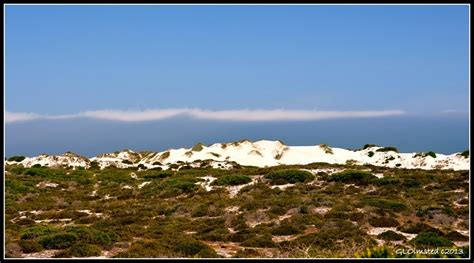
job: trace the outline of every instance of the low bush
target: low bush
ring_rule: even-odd
[[[373,217],[369,219],[369,224],[375,227],[395,227],[399,226],[399,224],[397,220],[391,217]]]
[[[174,173],[173,171],[156,171],[151,170],[153,171],[147,171],[144,175],[143,177],[146,179],[159,179],[169,177],[175,174]]]
[[[447,234],[444,236],[448,239],[452,241],[469,241],[469,237],[467,236],[465,236],[456,231],[452,231]]]
[[[56,228],[51,227],[47,226],[34,226],[25,229],[20,232],[20,238],[26,240],[30,239],[34,239],[38,237],[50,234],[59,232],[60,231]]]
[[[373,151],[369,151],[368,153],[368,157],[373,157],[374,156],[374,152]]]
[[[23,156],[13,156],[9,158],[8,161],[15,162],[20,162],[22,161],[27,157]]]
[[[370,172],[354,170],[347,170],[341,172],[335,173],[331,175],[328,177],[328,181],[333,181],[347,183],[362,184],[366,184],[372,179],[376,179],[376,177],[372,174]]]
[[[284,184],[293,183],[292,184],[300,182],[308,182],[314,179],[314,175],[309,172],[300,170],[287,169],[285,170],[279,170],[271,172],[264,176],[267,179],[269,179],[271,184],[274,185],[280,185]]]
[[[198,152],[202,150],[204,145],[205,144],[199,143],[198,143],[194,145],[191,150],[192,151]]]
[[[66,249],[61,251],[54,256],[57,258],[78,257],[89,257],[100,256],[102,252],[102,251],[99,247],[95,245],[89,244],[83,242],[79,242]]]
[[[403,211],[407,208],[405,204],[390,200],[373,198],[369,198],[362,201],[367,205],[379,208],[386,210],[391,210],[397,212]]]
[[[405,240],[405,238],[404,236],[393,231],[389,230],[390,231],[386,231],[378,235],[377,237],[383,240],[392,241]]]
[[[214,182],[213,180],[212,185],[217,185],[221,186],[226,185],[230,185],[234,186],[235,185],[239,185],[246,184],[251,182],[251,178],[247,176],[243,175],[227,175],[217,178]]]
[[[271,234],[276,235],[292,235],[300,233],[301,231],[297,228],[289,224],[282,224],[272,230],[271,233]]]
[[[70,233],[58,233],[56,234],[52,234],[44,236],[40,238],[39,242],[44,248],[49,249],[62,249],[67,248],[71,246],[76,242],[78,241],[78,239],[77,235]]]
[[[422,232],[416,236],[412,241],[413,244],[418,246],[427,247],[445,247],[452,246],[453,242],[441,236],[437,233],[433,232]]]
[[[433,158],[436,158],[436,153],[432,151],[428,151],[430,152],[423,153],[423,152],[415,154],[414,156],[415,158],[418,157],[425,157],[429,156]]]
[[[20,240],[18,243],[24,253],[32,253],[39,252],[43,250],[43,247],[35,240]]]
[[[328,154],[333,154],[333,151],[331,147],[330,147],[326,144],[320,144],[319,147],[324,150],[325,153]]]
[[[363,149],[365,149],[373,147],[378,147],[378,145],[374,144],[365,144],[363,147]]]
[[[466,150],[461,153],[459,155],[466,158],[469,158],[469,150]]]
[[[199,241],[195,240],[184,240],[186,241],[179,242],[174,248],[175,251],[183,254],[186,256],[193,256],[198,255],[201,257],[216,257],[217,255],[215,251],[207,245]]]
[[[273,247],[276,245],[275,244],[272,240],[272,239],[271,235],[267,234],[263,234],[265,235],[257,235],[250,238],[242,242],[241,245],[247,247]]]
[[[398,149],[394,147],[382,147],[384,148],[380,148],[375,151],[380,152],[386,152],[393,151],[398,153]]]
[[[431,232],[436,233],[440,235],[444,234],[439,230],[424,223],[419,222],[417,223],[410,223],[397,227],[397,231],[398,230],[405,233],[417,234],[423,232]]]

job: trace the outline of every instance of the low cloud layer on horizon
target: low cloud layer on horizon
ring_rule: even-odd
[[[47,115],[34,113],[14,112],[5,112],[5,123],[21,122],[45,119],[52,120],[82,118],[87,118],[128,122],[135,122],[161,120],[179,116],[188,116],[196,119],[226,121],[301,121],[344,118],[366,118],[403,115],[406,111],[400,110],[380,110],[358,111],[328,111],[306,110],[293,110],[279,109],[265,110],[261,109],[221,110],[214,111],[195,108],[173,108],[169,109],[149,109],[140,111],[134,110],[101,110],[80,112],[76,114],[58,115]]]

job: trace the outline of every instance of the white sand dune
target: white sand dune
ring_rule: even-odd
[[[69,152],[62,155],[55,156],[41,155],[36,157],[26,158],[22,162],[7,161],[7,164],[20,164],[26,167],[30,167],[36,164],[52,167],[65,166],[89,168],[93,161],[98,163],[99,167],[103,168],[112,165],[118,168],[136,167],[140,165],[144,168],[152,168],[159,167],[166,170],[173,164],[187,164],[195,168],[197,163],[207,161],[211,167],[227,169],[233,167],[232,163],[247,166],[266,167],[280,165],[302,165],[317,162],[336,164],[344,164],[349,163],[361,165],[367,164],[394,168],[423,169],[442,169],[469,170],[469,158],[464,157],[457,153],[446,155],[436,153],[436,157],[428,156],[415,156],[417,153],[398,153],[394,151],[376,151],[383,147],[375,146],[360,150],[350,150],[339,148],[332,148],[320,145],[306,146],[288,146],[279,141],[262,140],[254,142],[244,140],[239,142],[223,143],[218,143],[208,146],[200,145],[190,148],[171,149],[163,152],[134,152],[130,150],[124,150],[119,152],[103,154],[89,159]]]

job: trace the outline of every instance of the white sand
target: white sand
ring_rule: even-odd
[[[41,155],[37,157],[27,158],[19,163],[26,167],[36,164],[51,166],[69,165],[75,167],[89,167],[89,161],[97,161],[102,169],[110,164],[120,168],[125,168],[142,164],[148,168],[157,167],[168,169],[170,164],[180,161],[191,164],[197,160],[212,160],[211,167],[227,169],[233,167],[228,162],[234,161],[241,165],[248,165],[262,167],[281,165],[307,164],[315,162],[321,162],[333,164],[344,164],[351,162],[361,165],[368,164],[378,166],[408,168],[469,170],[469,158],[465,158],[456,153],[448,155],[436,154],[436,159],[430,156],[422,157],[414,157],[416,153],[376,152],[380,147],[370,147],[366,149],[356,151],[339,148],[331,148],[333,153],[327,153],[319,145],[307,146],[287,146],[278,141],[261,140],[254,142],[247,141],[225,144],[217,143],[210,146],[205,146],[199,151],[193,151],[189,148],[171,149],[167,151],[142,155],[129,150],[125,150],[117,153],[104,154],[87,160],[86,158],[67,153],[63,155],[53,156]],[[129,160],[135,164],[124,164],[123,160]],[[318,171],[333,172],[336,170],[322,169]],[[375,154],[371,157],[367,156],[370,151]],[[7,160],[7,164],[18,164]],[[158,161],[163,165],[153,165]],[[165,152],[170,153],[167,157]],[[312,172],[317,173],[318,169]]]

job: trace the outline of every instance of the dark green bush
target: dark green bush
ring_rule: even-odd
[[[397,227],[397,231],[398,230],[405,233],[417,234],[423,232],[431,232],[436,233],[440,235],[443,235],[443,233],[439,230],[424,223],[419,222],[417,223],[411,223],[405,224],[401,226]]]
[[[300,170],[287,169],[285,170],[279,170],[271,172],[264,176],[267,179],[269,179],[271,184],[275,185],[279,185],[291,183],[292,184],[300,182],[308,182],[314,179],[314,175],[309,172]]]
[[[56,233],[60,231],[56,228],[51,227],[47,226],[34,226],[25,229],[20,232],[20,238],[23,239],[27,240],[28,239],[34,239],[38,237],[53,233]]]
[[[372,144],[365,144],[363,147],[363,149],[366,149],[372,147],[378,147],[378,145]]]
[[[394,147],[382,147],[384,148],[380,148],[375,151],[380,152],[386,152],[393,151],[398,153],[398,149]]]
[[[347,170],[341,172],[335,173],[331,175],[328,177],[328,181],[333,181],[347,183],[362,184],[366,184],[372,179],[376,179],[376,177],[372,174],[370,172],[354,170]]]
[[[215,250],[214,253],[210,252],[213,251],[209,246],[199,241],[195,240],[184,240],[186,241],[179,242],[174,249],[175,251],[183,254],[187,256],[192,256],[203,253],[209,254],[215,254]]]
[[[469,150],[467,150],[463,151],[463,152],[458,155],[460,155],[466,158],[469,158]]]
[[[273,247],[276,245],[275,244],[272,240],[272,239],[271,235],[267,234],[263,235],[257,235],[250,238],[242,242],[241,245],[247,247]]]
[[[173,171],[155,171],[151,170],[153,171],[147,171],[147,172],[143,177],[146,179],[159,179],[169,177],[175,174],[174,173]]]
[[[300,233],[301,231],[297,228],[292,225],[288,224],[282,224],[272,230],[271,233],[271,234],[276,235],[292,235]]]
[[[13,156],[9,158],[8,161],[20,162],[24,160],[26,157],[24,156]]]
[[[127,164],[132,164],[134,163],[129,160],[123,160],[122,163]]]
[[[377,237],[383,240],[393,241],[404,240],[405,240],[405,238],[404,236],[393,231],[389,230],[389,231],[384,232],[378,235]]]
[[[247,176],[243,175],[227,175],[217,178],[214,182],[213,180],[212,185],[217,185],[221,186],[226,185],[230,185],[234,186],[235,185],[239,185],[246,184],[251,182],[251,178]]]
[[[205,144],[199,143],[198,143],[194,145],[191,150],[192,151],[198,152],[202,150],[204,145]]]
[[[74,244],[74,243],[78,241],[78,239],[77,235],[70,233],[58,233],[56,234],[52,234],[44,236],[40,238],[39,242],[44,248],[49,249],[62,249],[67,248]]]
[[[469,241],[469,237],[465,236],[460,233],[456,231],[452,231],[447,234],[444,236],[448,239],[454,241]]]
[[[373,151],[369,151],[368,153],[368,157],[373,157],[374,156],[374,152]]]
[[[102,251],[101,250],[98,246],[81,242],[79,242],[64,250],[60,252],[55,255],[56,258],[61,257],[59,258],[76,257],[89,257],[100,256]]]
[[[403,211],[408,207],[402,203],[400,203],[395,201],[383,199],[369,198],[370,199],[365,199],[363,202],[367,205],[368,205],[386,210],[391,210],[397,212]]]
[[[90,161],[90,168],[88,169],[98,169],[100,168],[99,164],[100,163],[96,161],[92,161],[91,163]]]
[[[373,217],[369,219],[369,224],[375,227],[394,227],[399,226],[399,224],[397,220],[391,217]]]
[[[416,236],[412,241],[412,243],[418,246],[427,247],[445,247],[452,246],[453,242],[441,236],[437,233],[433,232],[422,232]]]
[[[43,247],[35,240],[20,240],[18,243],[24,253],[32,253],[39,252],[43,250]]]

